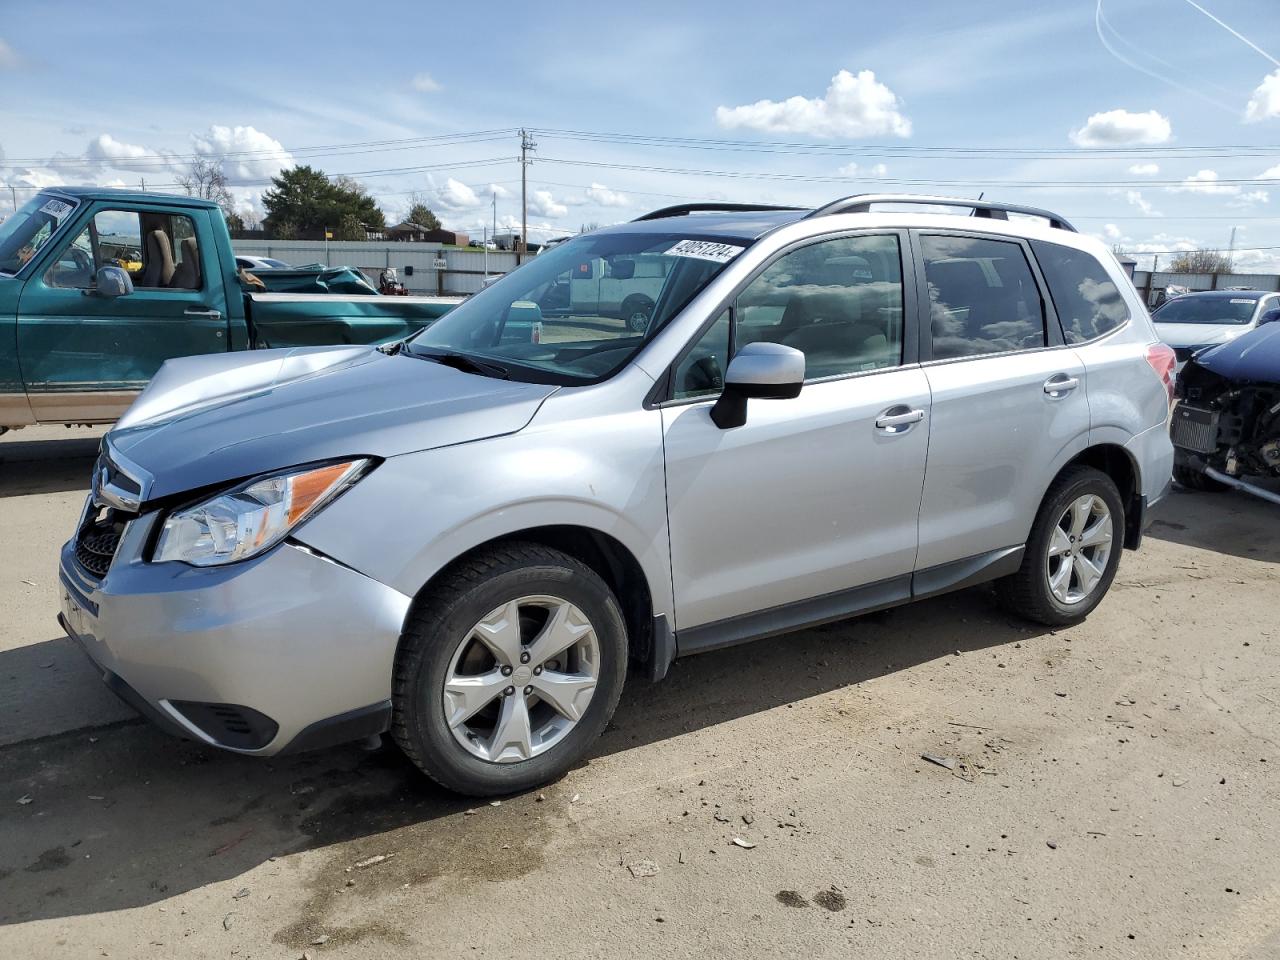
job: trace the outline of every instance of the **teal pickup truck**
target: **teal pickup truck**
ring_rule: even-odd
[[[0,430],[40,423],[93,424],[114,422],[167,358],[261,348],[376,343],[398,339],[424,328],[458,303],[461,297],[387,297],[370,294],[275,292],[258,290],[237,271],[228,230],[217,204],[194,198],[95,188],[57,188],[42,191],[0,224]]]

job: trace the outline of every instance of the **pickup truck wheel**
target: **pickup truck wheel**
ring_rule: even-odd
[[[1122,548],[1124,525],[1124,506],[1114,482],[1108,475],[1092,467],[1078,466],[1063,472],[1047,492],[1032,528],[1019,571],[996,582],[997,596],[1008,609],[1030,620],[1052,626],[1070,625],[1082,621],[1102,600],[1114,579]]]
[[[1204,492],[1222,492],[1228,490],[1228,486],[1184,464],[1175,464],[1173,471],[1173,479],[1180,485],[1189,490]]]
[[[628,659],[626,626],[616,597],[593,570],[567,554],[533,543],[506,543],[472,554],[447,572],[407,622],[394,668],[392,733],[399,746],[420,769],[449,790],[476,796],[502,795],[529,789],[556,779],[582,759],[611,718],[623,686]]]
[[[621,314],[627,325],[628,330],[635,333],[643,333],[647,327],[654,307],[654,302],[644,295],[634,294],[625,299],[621,306]]]

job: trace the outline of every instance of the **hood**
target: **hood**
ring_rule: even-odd
[[[1200,323],[1163,323],[1156,321],[1155,325],[1157,333],[1162,342],[1172,347],[1181,347],[1204,346],[1228,342],[1252,329],[1249,325]]]
[[[462,372],[433,362],[402,355],[390,356],[368,347],[276,349],[169,360],[106,439],[119,464],[145,474],[143,499],[149,500],[309,462],[348,456],[375,456],[380,458],[513,433],[524,427],[555,386],[510,382]]]
[[[1263,382],[1280,384],[1280,322],[1273,322],[1257,328],[1224,344],[1198,355],[1190,362],[1229,380]]]

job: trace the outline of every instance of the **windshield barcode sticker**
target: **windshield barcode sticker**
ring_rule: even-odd
[[[1244,298],[1232,298],[1229,302],[1234,305],[1254,304],[1256,302],[1254,299]]]
[[[743,247],[726,243],[685,239],[678,242],[664,253],[668,256],[676,256],[702,259],[720,263],[727,263],[743,251]]]
[[[70,203],[55,199],[50,199],[40,208],[41,212],[46,214],[59,221],[71,211],[73,207]]]

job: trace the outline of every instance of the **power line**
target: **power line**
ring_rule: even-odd
[[[929,178],[852,176],[778,173],[754,171],[733,171],[605,162],[541,156],[541,162],[566,165],[687,176],[702,176],[733,179],[750,179],[791,182],[840,183],[859,183],[876,185],[953,187],[957,188],[998,187],[1038,189],[1179,187],[1194,193],[1198,186],[1181,180],[1088,180],[1036,181],[997,180],[986,178],[947,180]],[[1208,188],[1231,186],[1280,184],[1280,178],[1225,178],[1201,183],[1201,192]]]

